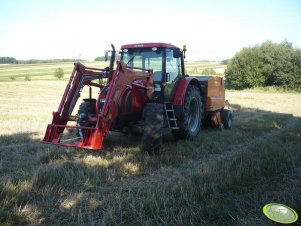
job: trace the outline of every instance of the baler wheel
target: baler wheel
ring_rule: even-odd
[[[226,109],[222,109],[221,112],[221,120],[223,125],[225,129],[231,129],[232,125],[232,115],[231,111]]]
[[[144,110],[144,131],[142,139],[142,150],[146,151],[150,155],[154,154],[158,154],[161,146],[162,145],[163,127],[164,118],[163,117],[163,104],[155,103],[147,103]]]

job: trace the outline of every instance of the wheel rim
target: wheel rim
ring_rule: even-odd
[[[200,115],[199,102],[195,98],[190,101],[189,109],[188,120],[189,131],[190,129],[191,133],[193,133],[197,131],[199,123]]]

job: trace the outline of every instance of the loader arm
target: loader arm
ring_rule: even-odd
[[[106,125],[102,127],[103,132],[107,133],[111,124],[118,114],[118,108],[122,95],[127,88],[131,88],[132,85],[138,85],[132,83],[137,79],[145,78],[146,82],[144,87],[147,95],[150,96],[152,91],[153,83],[153,73],[152,69],[147,69],[132,67],[127,66],[124,62],[118,62],[116,70],[112,78],[106,98],[105,102],[100,115],[101,121]],[[140,71],[134,71],[138,69]]]
[[[74,68],[67,85],[61,101],[57,111],[53,113],[54,117],[52,123],[56,124],[65,125],[70,118],[71,114],[78,99],[80,95],[80,92],[84,85],[88,85],[97,86],[102,89],[103,85],[92,83],[92,80],[104,78],[108,76],[108,72],[103,69],[92,68],[86,67],[80,63],[75,63]]]
[[[117,62],[117,67],[115,71],[108,72],[103,69],[87,68],[81,64],[76,64],[70,78],[69,82],[66,87],[63,97],[57,111],[53,113],[53,117],[52,124],[49,124],[47,128],[43,143],[52,144],[98,150],[102,149],[103,139],[108,133],[114,120],[118,114],[118,108],[122,95],[126,89],[132,86],[134,81],[137,79],[145,79],[145,92],[148,96],[151,94],[153,85],[153,71],[148,69],[129,67],[124,62]],[[84,85],[92,85],[97,86],[102,89],[102,85],[95,84],[90,81],[100,78],[109,78],[109,85],[108,92],[106,95],[105,102],[100,112],[94,117],[95,125],[91,127],[79,126],[75,126],[67,125],[68,121],[74,121],[74,117],[71,114],[78,99],[80,94],[80,91]],[[62,140],[61,136],[66,128],[70,130],[81,130],[83,135],[82,137],[75,137],[74,139]]]

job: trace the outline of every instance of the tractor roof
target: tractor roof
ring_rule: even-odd
[[[153,47],[170,48],[179,48],[175,46],[167,43],[137,43],[135,44],[130,44],[122,45],[121,48],[122,49],[140,48],[148,48]]]

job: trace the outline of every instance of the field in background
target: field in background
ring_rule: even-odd
[[[267,203],[278,202],[291,206],[301,215],[301,93],[288,93],[266,92],[261,90],[227,91],[227,97],[234,115],[234,125],[232,130],[221,131],[217,129],[203,128],[198,137],[192,141],[185,140],[173,142],[169,136],[165,137],[161,156],[148,156],[140,151],[140,138],[114,133],[109,134],[105,141],[103,153],[50,146],[41,144],[47,124],[51,122],[52,112],[56,110],[64,90],[69,75],[62,81],[55,80],[52,74],[57,65],[40,65],[47,73],[31,77],[30,83],[20,75],[26,71],[21,67],[5,71],[7,79],[3,79],[4,69],[0,70],[0,81],[10,81],[11,74],[19,74],[20,78],[10,82],[0,82],[0,225],[161,225],[275,225],[263,216],[261,208]],[[67,64],[60,64],[66,73],[73,68]],[[192,64],[188,68],[200,67]],[[29,68],[37,65],[25,65]]]
[[[56,80],[54,73],[55,69],[60,68],[64,69],[65,75],[65,79],[67,79],[71,73],[73,69],[73,63],[69,62],[55,63],[33,64],[0,64],[0,82],[5,81],[20,81],[29,80],[33,81],[42,80]],[[201,74],[202,70],[211,68],[215,70],[217,74],[223,74],[226,66],[215,62],[186,62],[186,72],[191,75]],[[82,62],[85,66],[92,67],[103,68],[108,66],[109,62],[97,62],[94,61],[90,62]]]
[[[226,68],[226,65],[221,64],[217,62],[186,62],[185,65],[186,69],[186,73],[190,75],[200,75],[204,69],[213,69],[216,73],[216,75],[219,75],[223,76]]]
[[[26,80],[27,77],[30,80],[55,80],[58,79],[54,77],[54,71],[58,68],[62,68],[65,73],[65,79],[69,78],[74,66],[72,62],[62,62],[58,63],[54,63],[32,64],[0,64],[0,81],[15,81]],[[103,68],[109,64],[105,62],[98,62],[92,61],[94,62],[83,62],[84,65],[92,67],[96,67]]]

